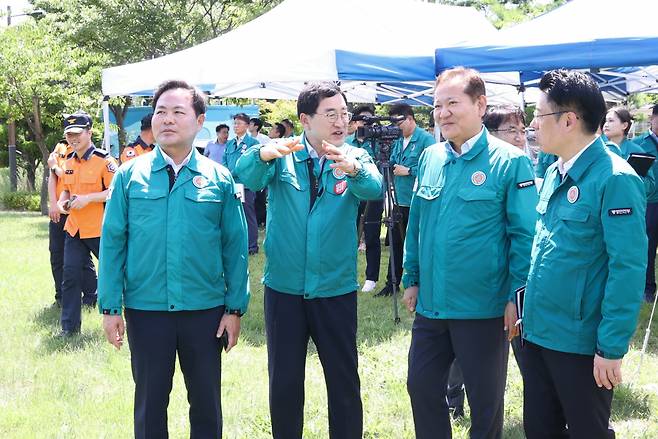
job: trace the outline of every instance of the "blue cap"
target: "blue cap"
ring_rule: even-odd
[[[92,126],[92,120],[90,116],[85,112],[80,110],[70,115],[65,115],[64,120],[64,134],[69,133],[80,133],[84,130],[89,130]]]

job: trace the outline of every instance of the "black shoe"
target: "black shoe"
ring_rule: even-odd
[[[71,338],[76,336],[79,335],[80,331],[78,330],[76,331],[63,329],[55,336],[58,338]]]
[[[251,249],[253,250],[249,250],[248,253],[250,255],[254,255],[258,253],[258,249]]]
[[[456,420],[460,419],[464,417],[464,410],[463,406],[459,406],[455,407],[451,407],[450,409],[452,416],[452,420]]]
[[[372,297],[387,297],[392,295],[393,293],[393,288],[391,285],[387,284],[376,294]]]

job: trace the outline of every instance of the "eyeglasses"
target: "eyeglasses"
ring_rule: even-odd
[[[345,112],[339,113],[332,111],[331,112],[323,113],[316,113],[316,115],[325,116],[330,123],[334,123],[338,120],[339,116],[343,121],[348,122],[352,119],[353,114],[350,112]]]
[[[517,136],[518,135],[522,136],[525,135],[526,130],[524,129],[510,128],[508,129],[504,129],[490,130],[490,132],[494,132],[507,133],[513,136]]]
[[[549,113],[541,114],[537,113],[537,111],[533,112],[533,118],[537,119],[543,117],[553,115],[558,115],[570,112],[576,113],[573,110],[561,110],[563,111],[558,111]],[[579,119],[579,116],[576,114],[576,118]]]

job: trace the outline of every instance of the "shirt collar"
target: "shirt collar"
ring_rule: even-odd
[[[446,142],[446,147],[449,153],[453,154],[454,156],[459,157],[464,155],[468,153],[474,146],[483,134],[484,132],[484,126],[482,126],[481,130],[475,135],[462,144],[461,149],[461,154],[456,151],[453,146],[451,142]]]
[[[562,177],[566,175],[573,166],[578,158],[584,153],[586,149],[592,145],[598,138],[598,137],[582,148],[579,152],[566,162],[565,163],[561,157],[558,158],[557,163],[557,168]]]
[[[175,164],[174,160],[166,154],[164,150],[160,149],[162,156],[167,164],[171,165],[177,175],[181,168],[189,163],[191,159],[195,149],[193,146],[190,151],[183,161],[179,164]]]
[[[85,161],[89,160],[89,159],[95,148],[93,144],[90,145],[90,146],[81,157],[78,157],[77,151],[75,154],[76,156],[79,160],[85,160]]]

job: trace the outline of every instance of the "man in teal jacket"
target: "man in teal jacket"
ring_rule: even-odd
[[[247,131],[249,126],[250,120],[249,116],[244,113],[240,113],[233,116],[235,137],[228,141],[222,160],[222,164],[229,169],[238,184],[242,183],[237,176],[235,172],[236,163],[249,147],[256,145],[259,143],[256,139],[250,136]],[[248,227],[248,247],[250,255],[258,253],[258,224],[255,207],[256,201],[256,193],[247,189],[243,191],[243,205]]]
[[[402,263],[405,237],[413,189],[417,174],[418,162],[420,156],[425,149],[436,142],[433,136],[418,126],[416,122],[413,110],[408,104],[397,104],[389,109],[389,115],[393,117],[400,116],[404,118],[396,124],[402,131],[402,138],[396,140],[391,147],[390,162],[394,174],[395,209],[399,223],[389,230],[392,235],[392,247],[389,251],[393,254],[389,258],[386,285],[376,296],[387,296],[393,293],[393,289],[398,287],[401,281],[402,273]],[[391,269],[395,275],[395,282],[391,277]]]
[[[607,148],[595,133],[606,112],[605,102],[597,85],[587,74],[575,71],[558,70],[547,72],[538,84],[541,91],[532,124],[542,149],[560,157],[547,171],[537,206],[539,215],[525,294],[523,317],[524,359],[524,426],[527,439],[573,437],[615,437],[608,429],[613,387],[621,383],[621,362],[635,328],[642,298],[647,242],[644,228],[645,198],[644,184],[627,162]]]
[[[478,72],[470,69],[456,68],[444,72],[437,78],[433,114],[442,134],[448,141],[426,149],[419,160],[416,188],[412,201],[406,240],[404,266],[405,303],[416,315],[412,330],[407,386],[411,401],[417,438],[450,438],[451,429],[446,398],[446,386],[449,369],[455,357],[461,367],[471,410],[471,438],[502,438],[504,408],[503,401],[506,377],[509,340],[514,335],[515,321],[514,291],[524,284],[527,276],[537,197],[531,162],[522,150],[490,135],[481,123],[486,110],[485,86]]]
[[[357,224],[362,224],[364,238],[366,250],[366,257],[365,280],[361,290],[363,292],[369,292],[373,291],[379,278],[381,255],[381,235],[382,215],[384,207],[384,202],[383,197],[376,200],[362,201],[359,206]],[[372,148],[379,145],[373,145],[371,139],[357,137],[358,129],[364,126],[364,120],[355,120],[353,122],[357,131],[346,138],[345,143],[361,148],[367,151],[374,161],[377,162],[378,150],[377,152]],[[369,105],[363,105],[354,109],[353,119],[359,117],[373,117],[375,113],[373,107]]]
[[[357,316],[357,250],[356,215],[360,200],[379,199],[382,194],[382,178],[367,151],[344,143],[347,125],[351,117],[340,89],[334,83],[314,83],[306,86],[298,97],[297,112],[304,131],[302,138],[250,148],[239,160],[236,169],[237,174],[250,190],[259,190],[267,186],[269,193],[265,249],[267,257],[264,276],[265,292],[264,302],[267,341],[271,421],[274,438],[301,438],[303,429],[304,377],[308,341],[310,336],[316,345],[325,376],[329,409],[329,430],[331,438],[350,439],[362,438],[362,411],[356,342]]]
[[[118,349],[122,346],[124,331],[122,313],[125,309],[133,377],[135,382],[134,430],[136,439],[167,437],[167,409],[177,353],[188,393],[192,437],[221,437],[222,429],[220,390],[220,336],[227,334],[226,352],[236,345],[240,329],[240,317],[246,310],[249,298],[247,267],[247,238],[245,221],[240,201],[236,198],[233,179],[227,170],[196,151],[192,146],[193,139],[203,126],[206,106],[202,92],[182,81],[166,81],[156,90],[153,101],[154,113],[152,126],[158,145],[153,151],[130,161],[117,171],[108,197],[99,250],[103,256],[99,273],[98,301],[107,340]]]
[[[656,296],[656,288],[655,269],[656,251],[658,247],[658,184],[655,191],[648,196],[648,201],[646,213],[646,225],[648,240],[648,261],[646,270],[645,291],[644,295],[647,302],[653,303]],[[645,133],[632,140],[637,143],[643,148],[645,152],[658,157],[658,103],[652,108],[652,115],[650,121],[650,129]],[[658,160],[656,160],[651,170],[654,176],[658,176]]]

